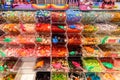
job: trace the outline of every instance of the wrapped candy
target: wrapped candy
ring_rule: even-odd
[[[98,16],[97,12],[91,11],[93,12],[82,12],[82,18],[81,22],[85,24],[92,23],[94,23],[96,18],[98,17]]]
[[[20,14],[20,18],[23,23],[34,23],[35,21],[35,12],[29,12],[31,11],[27,12],[21,12]]]
[[[4,12],[4,14],[2,16],[6,21],[14,23],[18,23],[20,21],[19,14],[21,12],[17,11],[6,11],[8,12]]]
[[[106,34],[109,33],[107,34],[111,33],[111,32],[116,30],[118,25],[113,24],[109,24],[99,23],[100,24],[95,24],[98,29],[97,33],[104,33]]]
[[[66,11],[67,18],[66,22],[67,20],[67,23],[75,23],[80,22],[81,18],[81,12],[79,11],[77,11],[70,9]]]
[[[108,22],[113,18],[113,14],[112,14],[108,12],[98,12],[97,15],[98,15],[96,19],[95,18],[95,22]]]
[[[37,22],[48,22],[49,24],[50,20],[50,11],[44,10],[39,10],[41,11],[37,11],[35,17],[36,15],[36,18]]]
[[[51,12],[51,15],[52,23],[65,23],[66,19],[66,13],[64,12]]]

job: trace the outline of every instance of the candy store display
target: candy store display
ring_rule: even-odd
[[[42,0],[44,1],[36,0],[12,0],[10,1],[6,0],[2,2],[2,8],[0,12],[0,80],[58,80],[120,80],[120,64],[119,66],[120,58],[120,30],[119,11],[116,9],[118,8],[112,8],[119,4],[114,4],[109,5],[101,1],[101,2],[94,0],[89,1],[83,0],[54,0]],[[109,11],[107,10],[106,6],[109,6]],[[110,10],[115,9],[116,11],[112,11]],[[71,7],[73,9],[67,9]],[[11,3],[9,4],[5,2]],[[100,10],[96,9],[99,8]]]
[[[50,71],[50,58],[48,57],[49,58],[45,57],[43,58],[37,58],[36,65],[35,63],[34,69],[40,71]]]

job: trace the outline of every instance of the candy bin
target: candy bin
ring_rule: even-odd
[[[101,23],[110,22],[114,15],[109,12],[98,12],[97,15],[98,15],[95,20],[96,23]]]
[[[51,43],[51,35],[49,34],[43,33],[45,34],[40,34],[36,35],[36,42],[35,40],[36,44],[45,45],[50,45]]]
[[[55,72],[53,73],[52,74],[52,80],[68,80],[67,78],[67,76],[68,78],[67,73],[64,73],[60,72],[62,73]]]
[[[76,72],[85,71],[84,67],[83,69],[82,61],[80,57],[68,57],[68,61],[71,73],[72,72]]]
[[[37,26],[34,24],[29,23],[28,25],[28,23],[22,24],[24,23],[20,23],[20,27],[19,27],[21,31],[21,33],[27,34],[31,34],[36,33],[35,27]]]
[[[17,24],[10,23],[8,24],[4,24],[6,25],[2,26],[2,30],[7,33],[9,34],[16,35],[20,34],[19,27],[21,25]]]
[[[19,23],[20,20],[19,15],[20,12],[18,11],[6,11],[8,12],[4,12],[2,16],[7,22],[15,23]]]
[[[118,25],[117,28],[111,31],[111,34],[118,35],[120,34],[120,25]]]
[[[52,48],[52,57],[64,57],[68,56],[67,48],[64,46],[57,46],[53,45]]]
[[[106,24],[100,23],[96,24],[94,25],[96,25],[98,29],[97,33],[102,34],[102,33],[105,34],[109,34],[117,29],[118,25],[113,24],[109,24],[105,23]]]
[[[120,71],[120,64],[117,64],[120,62],[120,58],[114,58],[113,61],[114,59],[113,63],[115,63],[113,65],[115,70]]]
[[[87,71],[92,72],[103,72],[104,70],[104,68],[100,62],[95,58],[84,58],[82,59],[83,63],[83,66]]]
[[[1,52],[1,54],[5,56],[6,57],[16,57],[17,56],[17,52],[21,47],[18,45],[8,45],[4,47],[3,48]]]
[[[29,11],[24,11],[20,13],[20,20],[24,23],[34,23],[35,21],[35,12],[29,12],[31,11],[27,12]]]
[[[95,73],[89,72],[85,74],[86,76],[86,80],[101,80],[101,78],[98,73]]]
[[[14,67],[18,60],[18,58],[12,57],[8,58],[3,59],[3,63],[4,61],[3,66],[5,72],[8,71],[13,71],[14,69]]]
[[[18,43],[16,36],[17,37],[16,35],[12,36],[14,35],[4,35],[2,38],[3,43],[7,44],[8,45],[19,45],[19,41]]]
[[[42,22],[46,23],[50,23],[50,11],[44,10],[40,10],[38,11],[37,11],[35,15],[37,23],[38,22],[39,24],[39,22],[42,23]]]
[[[101,53],[102,53],[99,48],[95,45],[83,45],[82,48],[83,56],[88,57],[101,57],[102,56]]]
[[[95,33],[99,30],[98,29],[94,24],[87,24],[83,26],[85,27],[84,28],[82,34],[90,34]]]
[[[68,80],[86,80],[85,75],[84,73],[80,72],[71,72],[68,74],[69,76]]]
[[[115,71],[114,68],[114,60],[112,58],[108,57],[101,57],[103,58],[99,58],[99,60],[105,68],[106,70],[106,72],[110,72]]]
[[[52,44],[56,44],[57,46],[57,44],[60,45],[65,45],[67,43],[66,34],[52,34]]]
[[[68,34],[68,45],[78,45],[82,44],[82,42],[81,38],[82,38],[80,34]]]
[[[96,18],[98,17],[98,16],[97,12],[93,11],[89,12],[82,12],[82,17],[81,22],[85,24],[87,24],[94,23]]]
[[[44,72],[49,71],[50,71],[50,57],[43,57],[41,58],[37,58],[36,63],[34,67],[34,70],[39,71],[46,71]]]
[[[101,80],[116,80],[113,73],[107,72],[109,73],[105,72],[107,73],[102,73],[100,74]]]
[[[99,38],[97,36],[93,35],[83,35],[83,44],[86,45],[95,45],[100,43]]]
[[[52,68],[50,69],[54,72],[68,72],[69,71],[67,59],[63,58],[52,58],[52,64],[51,62]]]
[[[83,29],[83,25],[81,24],[68,24],[67,29],[67,33],[81,33]]]
[[[50,33],[51,29],[51,25],[48,23],[37,23],[36,26],[36,28],[35,28],[37,32],[48,33]]]
[[[102,56],[105,57],[117,57],[118,55],[118,53],[116,49],[108,44],[107,45],[103,44],[105,45],[98,45],[98,46],[102,52]]]
[[[49,72],[37,72],[36,75],[35,80],[50,80],[51,73]]]
[[[17,53],[17,57],[32,57],[30,56],[34,57],[35,55],[35,45],[25,45],[21,47],[16,53]]]
[[[50,45],[37,45],[37,47],[35,49],[35,55],[38,57],[49,57],[51,54],[51,49]]]
[[[24,34],[24,35],[21,34],[16,37],[18,41],[20,44],[29,45],[35,45],[35,36],[33,35],[28,34]]]
[[[112,12],[113,16],[113,19],[112,17],[111,22],[118,22],[119,24],[120,20],[120,12]]]
[[[82,55],[82,49],[80,45],[68,45],[67,48],[68,46],[69,56],[70,57],[81,57]]]
[[[67,20],[67,23],[74,23],[72,24],[76,23],[79,23],[81,20],[82,12],[81,12],[78,10],[76,10],[70,9],[66,11],[67,18],[66,22]]]
[[[13,72],[15,73],[11,72],[13,73],[5,74],[7,75],[3,76],[2,80],[14,80],[16,76],[17,73]]]
[[[52,32],[55,33],[65,33],[66,31],[67,25],[63,24],[52,24]]]
[[[65,23],[66,19],[66,13],[64,12],[51,12],[51,15],[52,23]]]

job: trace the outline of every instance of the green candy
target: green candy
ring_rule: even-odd
[[[105,44],[106,40],[110,37],[109,36],[105,36],[102,40],[102,42],[100,43]]]
[[[91,71],[91,69],[95,68],[92,66],[88,66],[85,68],[89,71]]]
[[[63,29],[64,29],[64,26],[60,26],[59,24],[58,28]]]
[[[59,15],[62,16],[62,13]]]
[[[0,66],[0,71],[4,71],[4,67],[2,66]]]
[[[75,55],[75,51],[72,51],[68,54],[72,55]]]
[[[102,62],[102,64],[106,67],[111,69],[112,67],[113,69],[113,64],[112,64],[108,62]]]
[[[4,52],[0,51],[0,54],[2,57],[6,57],[6,54]]]
[[[5,37],[4,42],[11,42],[13,40],[10,38],[6,38]]]
[[[42,42],[42,38],[38,38],[40,37],[36,38],[37,43],[38,42]]]

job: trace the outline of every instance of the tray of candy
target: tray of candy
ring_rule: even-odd
[[[101,54],[101,50],[97,47],[99,46],[93,45],[82,45],[82,53],[84,54],[81,54],[85,57],[101,57],[102,55]]]
[[[18,73],[12,72],[5,74],[1,76],[0,75],[0,80],[15,80],[16,74]]]
[[[104,67],[106,71],[104,72],[111,72],[115,71],[114,66],[114,59],[110,57],[101,57],[103,58],[98,58],[98,59]]]
[[[50,57],[40,57],[38,58],[37,58],[34,68],[35,71],[39,71],[44,72],[50,71],[50,60],[51,62]]]
[[[37,45],[35,48],[35,53],[34,53],[36,57],[47,57],[51,56],[51,46],[49,45]]]
[[[70,46],[72,45],[67,45],[68,50],[69,54],[69,57],[81,57],[82,55],[82,47],[79,45],[74,45]]]
[[[101,76],[99,75],[100,73],[87,72],[86,74],[85,72],[86,79],[89,80],[95,80],[93,79],[97,80],[101,80]]]
[[[103,44],[97,46],[99,47],[99,48],[102,52],[102,57],[117,57],[118,56],[118,52],[117,52],[116,48],[108,44],[106,45],[107,44],[101,45]]]
[[[82,34],[94,34],[98,31],[99,27],[98,29],[95,24],[86,24],[85,23],[84,28],[82,32]]]
[[[68,75],[68,77],[69,75],[68,80],[86,80],[86,77],[84,73],[80,72],[69,72]]]
[[[70,72],[78,72],[85,71],[85,69],[83,67],[82,61],[80,57],[68,57],[68,62],[70,70]]]
[[[100,43],[100,42],[99,38],[95,35],[84,35],[82,36],[83,40],[82,38],[82,44],[85,45],[96,45]]]
[[[58,33],[60,34],[53,33],[52,36],[52,44],[59,45],[65,45],[67,42],[67,35],[66,34],[62,34]]]
[[[36,34],[36,38],[35,43],[38,45],[50,45],[51,43],[51,36],[53,35],[46,33],[42,33],[40,34],[39,32],[37,36]]]
[[[1,72],[5,73],[12,72],[10,71],[15,72],[19,69],[20,66],[18,66],[18,69],[15,69],[15,67],[16,67],[19,60],[19,58],[11,57],[7,57],[3,59],[2,58],[1,68]],[[19,65],[20,65],[20,64],[19,63]]]
[[[66,46],[62,45],[59,45],[55,46],[57,45],[52,45],[52,57],[67,57],[68,55],[68,50]]]
[[[82,36],[79,34],[67,34],[68,40],[68,45],[81,45],[82,43]]]
[[[66,58],[62,57],[56,58],[57,57],[53,58],[52,57],[51,67],[51,71],[54,72],[68,72],[69,70],[68,62]]]
[[[51,24],[49,23],[37,23],[36,26],[35,30],[36,28],[36,32],[41,33],[50,33],[51,31]]]
[[[65,72],[52,72],[51,79],[54,80],[67,80],[68,78],[68,74]]]
[[[65,33],[67,28],[67,25],[65,24],[53,24],[51,25],[52,33]]]
[[[119,38],[120,36],[118,35],[112,35],[108,34],[110,35],[101,34],[97,34],[98,37],[100,41],[99,45],[100,44],[110,44],[115,45],[115,44],[119,45]]]
[[[79,23],[75,24],[68,24],[67,29],[67,33],[81,33],[84,27],[83,24],[77,24]]]
[[[88,58],[82,58],[83,66],[83,68],[90,72],[104,72],[105,70],[104,66],[100,63],[98,59],[96,58],[88,57],[90,58],[86,57]]]

